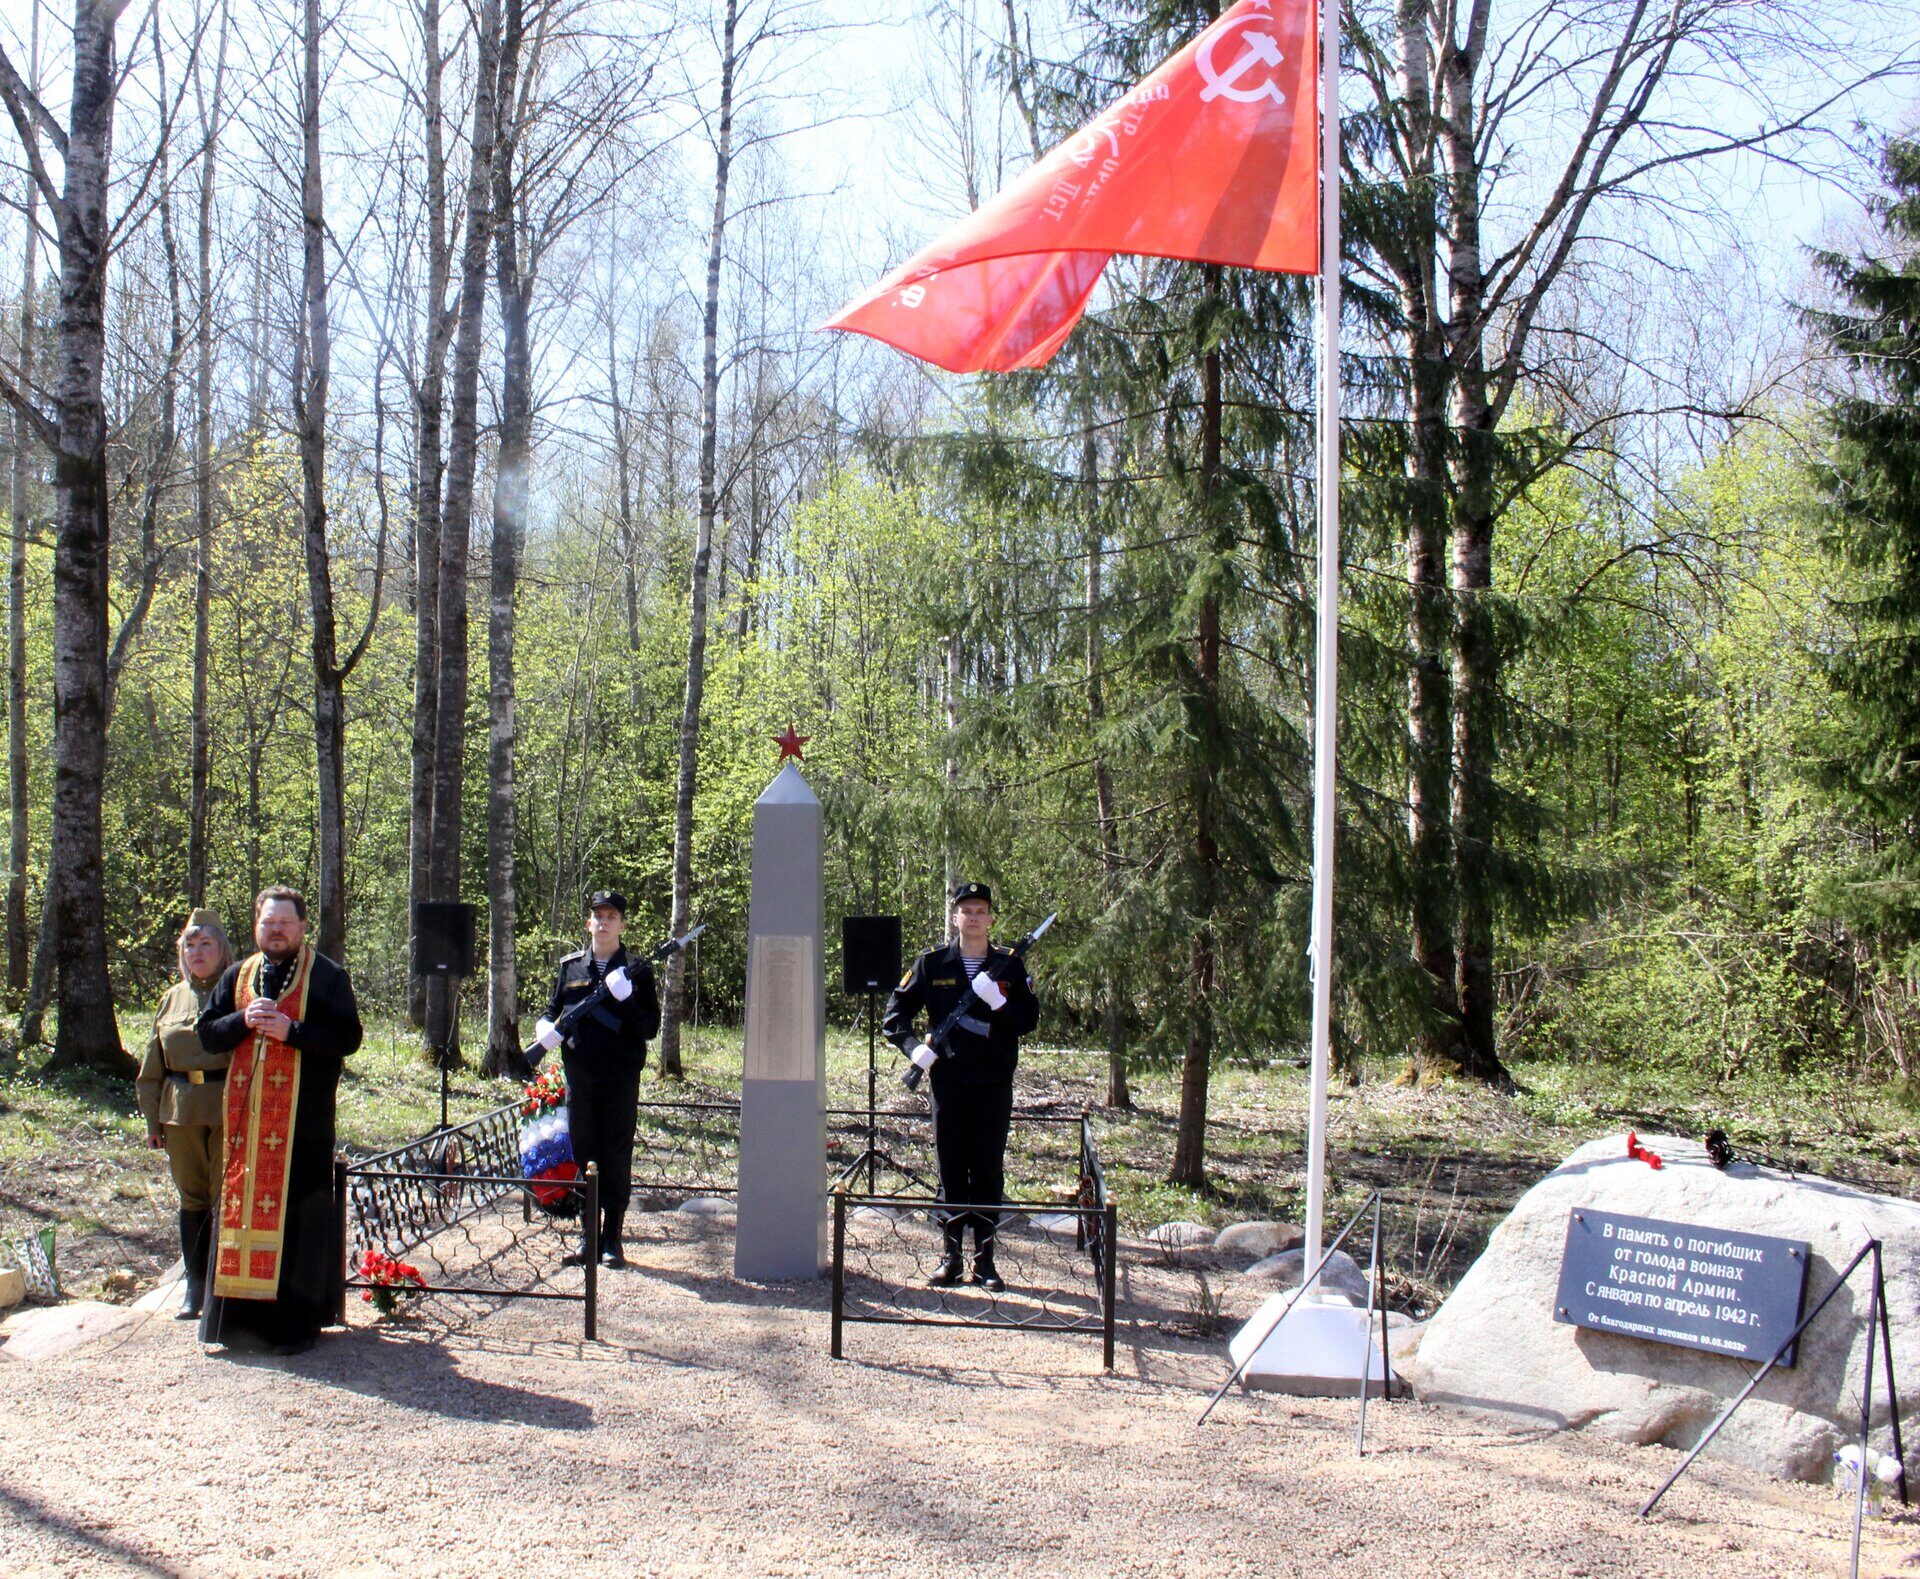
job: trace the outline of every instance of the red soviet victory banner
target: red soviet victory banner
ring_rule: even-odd
[[[1124,252],[1297,273],[1316,273],[1319,263],[1317,20],[1315,0],[1239,0],[1217,22],[986,204],[921,251],[823,326],[866,334],[954,372],[1001,371],[1042,366],[1066,341],[1110,256]]]

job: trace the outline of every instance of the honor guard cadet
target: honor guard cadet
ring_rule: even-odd
[[[964,1281],[963,1236],[970,1222],[974,1240],[973,1283],[996,1293],[1005,1288],[994,1264],[994,1243],[1004,1186],[1004,1154],[1010,1126],[1019,1039],[1036,1028],[1040,1009],[1031,978],[1013,950],[989,941],[994,912],[988,886],[965,881],[951,891],[951,941],[918,957],[888,1000],[882,1033],[930,1076],[941,1200],[977,1209],[942,1216],[945,1255],[929,1286],[948,1287]],[[958,1008],[962,1011],[944,1046],[935,1050],[914,1029],[914,1020],[924,1009],[930,1029],[944,1024]]]
[[[626,899],[616,891],[600,890],[588,898],[588,947],[563,959],[546,1016],[536,1025],[536,1040],[543,1049],[561,1052],[568,1093],[568,1114],[575,1159],[583,1170],[589,1162],[598,1164],[602,1216],[600,1261],[611,1268],[626,1265],[621,1236],[631,1191],[632,1156],[637,1123],[638,1089],[649,1039],[659,1032],[660,1010],[652,966],[645,958],[630,959],[621,941],[626,927]],[[604,983],[607,992],[563,1037],[555,1025],[570,1006],[599,994]],[[584,1258],[584,1250],[562,1259],[577,1266]]]

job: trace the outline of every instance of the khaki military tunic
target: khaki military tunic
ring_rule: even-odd
[[[176,982],[162,999],[137,1080],[139,1103],[150,1129],[164,1127],[164,1139],[174,1180],[186,1210],[210,1210],[218,1199],[226,1072],[230,1055],[206,1052],[195,1026],[212,988],[199,992],[185,982]]]

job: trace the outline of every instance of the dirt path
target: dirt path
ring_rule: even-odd
[[[827,1358],[826,1289],[736,1285],[724,1224],[644,1245],[641,1269],[607,1276],[599,1344],[580,1343],[574,1306],[432,1307],[405,1321],[377,1323],[358,1305],[350,1328],[291,1361],[204,1358],[185,1324],[146,1316],[76,1352],[29,1363],[0,1361],[0,1570],[10,1573],[286,1574],[911,1573],[1179,1574],[1830,1575],[1845,1572],[1847,1512],[1832,1491],[1770,1483],[1717,1464],[1694,1470],[1646,1526],[1632,1512],[1675,1458],[1576,1438],[1539,1439],[1405,1402],[1371,1410],[1369,1455],[1354,1456],[1352,1403],[1232,1396],[1203,1431],[1193,1425],[1206,1389],[1221,1375],[1220,1347],[1173,1336],[1182,1278],[1149,1266],[1129,1271],[1117,1376],[1101,1375],[1097,1342],[1029,1334],[850,1328],[846,1363]],[[1920,1522],[1901,1518],[1872,1529],[1863,1573],[1905,1575],[1920,1563]]]

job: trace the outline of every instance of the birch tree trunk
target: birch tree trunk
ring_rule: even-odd
[[[723,30],[714,198],[707,261],[703,322],[699,496],[695,550],[690,580],[689,644],[683,710],[679,733],[670,931],[679,937],[691,928],[693,817],[707,633],[708,576],[717,506],[716,473],[718,383],[717,334],[728,181],[730,173],[737,0],[727,0]],[[661,1077],[682,1078],[681,1031],[686,999],[686,951],[677,951],[668,964],[659,1064]]]
[[[632,457],[635,436],[623,393],[623,379],[616,341],[614,313],[610,305],[606,316],[608,391],[611,436],[614,444],[616,479],[616,503],[620,532],[622,570],[628,649],[635,654],[640,648],[639,615],[638,539]],[[637,672],[629,682],[629,707],[639,707],[642,689]]]
[[[428,866],[429,896],[444,903],[460,900],[465,728],[469,683],[468,642],[469,545],[478,444],[478,386],[487,285],[486,266],[491,233],[492,177],[497,131],[496,100],[500,34],[500,0],[480,0],[470,166],[466,192],[458,318],[454,338],[446,480],[440,532],[431,835]],[[454,994],[443,976],[428,985],[426,1038],[430,1053],[459,1064]]]
[[[9,997],[17,1001],[28,988],[27,864],[30,832],[28,809],[28,751],[26,731],[26,549],[30,531],[32,466],[30,457],[38,440],[24,412],[13,411],[8,592],[9,645],[8,692],[9,859],[6,930],[7,982]],[[37,287],[39,186],[30,173],[26,182],[22,290],[18,323],[18,373],[23,393],[33,388],[33,367],[37,329]],[[35,6],[31,18],[28,92],[37,94],[39,6]]]
[[[339,665],[332,591],[326,493],[326,432],[331,364],[331,334],[325,250],[326,239],[320,141],[320,0],[305,0],[303,32],[302,161],[302,330],[296,349],[293,401],[302,480],[303,539],[311,616],[315,742],[318,791],[317,951],[337,961],[344,961],[346,934],[344,740],[344,679]]]
[[[60,264],[59,364],[54,375],[56,421],[34,423],[55,450],[56,542],[54,582],[54,790],[49,892],[58,1020],[52,1067],[88,1066],[123,1074],[129,1061],[120,1044],[107,967],[101,799],[106,770],[109,496],[102,382],[105,294],[109,236],[108,187],[117,82],[115,31],[125,0],[75,0],[72,35],[73,70],[62,185],[56,192],[41,154],[43,130],[52,120],[6,61],[0,59],[0,92],[56,225]],[[26,412],[25,393],[17,391],[16,412]]]
[[[204,904],[207,891],[211,737],[208,698],[210,665],[211,561],[213,526],[212,424],[213,372],[212,246],[217,143],[223,104],[225,53],[230,10],[223,3],[210,109],[204,108],[201,118],[202,149],[198,209],[196,290],[194,634],[192,664],[192,705],[187,897],[190,908]]]
[[[423,361],[415,387],[414,568],[415,657],[410,751],[409,926],[414,905],[430,896],[436,703],[438,686],[438,613],[444,393],[446,356],[457,315],[447,309],[452,247],[447,218],[443,85],[444,63],[440,40],[440,0],[420,0],[424,61],[423,97],[426,147],[427,280]],[[409,977],[409,1020],[416,1028],[426,1025],[425,982]]]
[[[490,579],[487,891],[489,914],[489,1029],[484,1074],[522,1073],[517,1014],[514,764],[516,734],[514,658],[515,603],[528,504],[532,409],[532,380],[527,282],[522,278],[513,164],[519,127],[513,112],[523,33],[523,0],[505,0],[498,92],[500,134],[493,176],[493,219],[496,277],[503,338],[503,376],[493,512]]]
[[[1456,1071],[1462,1054],[1453,929],[1457,908],[1451,812],[1451,689],[1447,656],[1453,619],[1445,572],[1449,516],[1447,402],[1451,376],[1436,274],[1435,143],[1432,91],[1432,0],[1402,0],[1397,13],[1396,84],[1407,113],[1400,120],[1403,168],[1411,173],[1405,244],[1392,252],[1407,363],[1408,420],[1405,553],[1408,588],[1408,836],[1411,892],[1409,948],[1427,983],[1427,1014],[1412,1049],[1412,1070],[1420,1080]]]
[[[137,643],[153,601],[162,560],[159,520],[169,486],[178,445],[178,375],[185,358],[186,333],[181,304],[181,274],[173,207],[173,183],[170,144],[162,140],[157,153],[158,210],[170,333],[159,385],[159,424],[150,454],[140,513],[140,575],[133,599],[114,634],[107,657],[106,718],[110,725],[117,701],[120,679]],[[168,102],[167,77],[156,12],[154,19],[155,65],[160,102]]]

